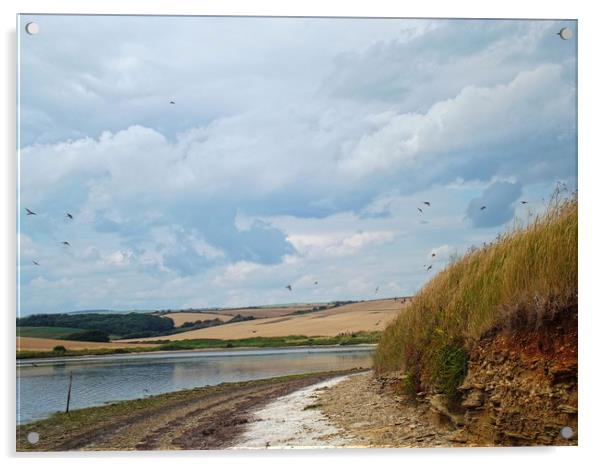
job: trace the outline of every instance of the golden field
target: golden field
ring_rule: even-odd
[[[120,342],[166,340],[174,341],[179,340],[208,338],[223,339],[238,339],[254,337],[273,337],[293,335],[318,336],[335,336],[341,333],[347,333],[363,331],[381,331],[396,317],[398,312],[407,305],[401,300],[387,299],[355,303],[326,310],[299,315],[288,315],[277,317],[272,317],[195,330],[157,338],[147,338],[131,340],[119,340]]]
[[[63,346],[68,350],[96,349],[103,348],[115,349],[120,348],[127,348],[133,346],[133,345],[126,343],[104,342],[91,342],[53,339],[28,337],[21,337],[17,336],[16,343],[17,351],[52,351],[53,348],[57,346]],[[139,347],[143,346],[148,347],[156,346],[149,344],[144,345],[134,345]]]
[[[296,305],[273,307],[243,308],[224,309],[223,311],[219,311],[219,313],[224,313],[233,316],[238,315],[245,316],[251,316],[256,318],[277,317],[291,314],[296,311],[312,309],[313,305],[301,304],[303,305]]]
[[[174,323],[174,327],[179,327],[186,322],[193,322],[201,320],[209,320],[218,319],[222,321],[227,321],[231,319],[233,315],[222,313],[189,312],[175,312],[173,313],[165,314],[160,316],[162,317],[171,319]]]

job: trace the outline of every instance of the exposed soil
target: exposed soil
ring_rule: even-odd
[[[341,371],[228,384],[161,395],[137,402],[122,402],[115,409],[111,406],[74,411],[71,418],[66,416],[17,427],[17,451],[125,450],[221,449],[231,447],[255,412],[270,401],[305,387],[351,371]],[[40,442],[34,446],[26,441],[27,433],[33,431],[40,434]]]
[[[497,445],[577,445],[577,361],[577,305],[555,311],[535,322],[510,321],[510,328],[495,327],[471,350],[468,374],[461,388],[465,392],[462,405],[466,410],[464,417],[464,435],[481,443],[489,443]],[[561,429],[566,426],[572,428],[573,436],[567,439],[560,435]]]

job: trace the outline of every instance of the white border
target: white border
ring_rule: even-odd
[[[5,340],[5,356],[2,361],[5,376],[2,391],[5,404],[1,435],[4,455],[14,462],[14,431],[15,394],[14,349],[16,230],[15,85],[16,13],[192,14],[199,15],[354,16],[519,18],[575,18],[579,20],[579,99],[580,293],[580,397],[579,448],[466,449],[446,450],[377,450],[268,452],[190,452],[179,454],[152,452],[105,454],[21,455],[20,464],[28,464],[41,459],[46,464],[59,465],[81,461],[83,457],[92,464],[106,465],[109,458],[134,464],[156,465],[177,460],[178,465],[192,463],[262,465],[280,465],[284,462],[289,466],[338,461],[353,465],[377,462],[381,464],[413,463],[446,465],[454,463],[500,465],[528,463],[545,461],[545,465],[588,463],[596,457],[601,427],[600,393],[601,389],[599,335],[602,328],[602,312],[596,292],[600,274],[596,265],[601,264],[600,243],[602,236],[599,219],[601,192],[600,109],[602,105],[599,88],[602,78],[600,56],[602,17],[596,14],[595,3],[577,0],[532,2],[513,0],[493,2],[470,0],[437,1],[423,0],[413,2],[370,0],[288,0],[225,0],[212,2],[184,0],[55,0],[51,2],[39,0],[0,1],[2,36],[2,74],[3,108],[0,114],[4,150],[0,174],[2,221],[0,259],[0,284],[2,288]]]

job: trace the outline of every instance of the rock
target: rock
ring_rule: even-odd
[[[473,388],[473,384],[470,381],[466,380],[458,387],[458,391],[459,390],[465,391],[470,390]]]
[[[495,407],[499,407],[501,404],[501,396],[497,393],[496,393],[489,398],[489,400],[492,404]]]
[[[484,393],[480,390],[475,390],[470,392],[465,400],[461,404],[464,408],[472,409],[480,407],[483,405],[485,398]]]
[[[461,430],[451,434],[447,437],[449,441],[456,443],[460,443],[463,444],[467,443],[468,440],[466,432],[465,432]]]
[[[577,377],[577,369],[576,365],[567,366],[555,365],[549,369],[549,373],[552,377],[553,383],[557,383],[569,380]]]
[[[575,407],[569,405],[563,404],[564,405],[559,405],[558,408],[561,412],[569,414],[576,414],[578,411],[579,410]]]
[[[430,397],[428,400],[430,404],[431,410],[445,417],[451,421],[456,427],[464,425],[464,420],[462,416],[456,415],[450,412],[446,405],[446,399],[445,395],[438,394]]]
[[[515,432],[503,431],[503,435],[509,438],[527,441],[532,441],[533,437],[521,433]]]

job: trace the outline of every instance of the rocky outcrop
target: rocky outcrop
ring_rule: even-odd
[[[551,320],[529,328],[495,329],[476,344],[471,352],[467,377],[459,388],[463,393],[461,404],[464,420],[463,433],[477,443],[504,445],[577,445],[577,310],[575,306],[556,313]],[[561,437],[561,429],[567,426],[571,428],[573,435],[569,439]]]
[[[416,399],[432,413],[439,422],[453,429],[448,438],[451,442],[474,445],[577,445],[577,429],[578,402],[577,395],[577,305],[541,314],[535,320],[519,316],[509,316],[504,326],[494,327],[476,343],[470,349],[467,375],[459,389],[461,397],[451,400],[441,393],[431,392],[417,393]],[[381,387],[390,386],[401,392],[408,385],[407,376],[400,373],[379,376]],[[566,438],[567,430],[572,434]]]

